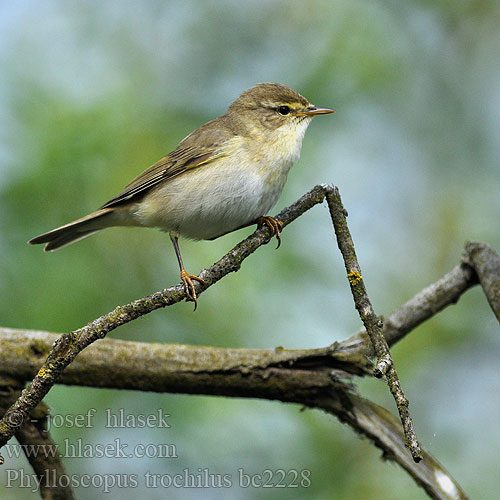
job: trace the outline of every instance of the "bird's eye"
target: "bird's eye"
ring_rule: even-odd
[[[279,106],[277,110],[282,115],[286,115],[290,113],[290,109],[289,106],[283,105],[284,106]]]

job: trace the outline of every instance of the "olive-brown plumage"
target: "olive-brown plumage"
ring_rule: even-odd
[[[192,279],[199,279],[185,272],[177,241],[179,235],[194,239],[213,239],[231,231],[255,222],[266,214],[276,202],[283,188],[290,168],[299,157],[303,136],[313,116],[333,112],[328,109],[317,108],[299,94],[284,85],[273,83],[261,83],[242,93],[229,107],[225,114],[203,125],[180,142],[176,149],[153,165],[127,185],[124,190],[93,213],[29,240],[31,244],[46,244],[45,251],[55,250],[108,227],[117,226],[156,227],[169,232],[178,257],[181,274],[188,296],[196,302],[196,295]]]

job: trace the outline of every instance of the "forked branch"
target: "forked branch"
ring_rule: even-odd
[[[202,347],[131,343],[115,340],[106,340],[93,346],[76,359],[79,353],[112,330],[156,309],[170,305],[185,299],[184,288],[178,285],[120,307],[74,332],[57,337],[43,332],[28,332],[0,329],[0,371],[21,379],[32,378],[32,366],[39,366],[42,359],[47,357],[31,383],[10,407],[0,422],[0,446],[4,445],[20,428],[56,381],[67,384],[90,385],[145,390],[277,399],[323,409],[333,414],[370,439],[384,451],[384,456],[393,459],[409,472],[432,498],[450,498],[443,484],[453,489],[456,498],[467,498],[458,485],[434,459],[422,449],[423,462],[414,464],[403,443],[411,443],[411,430],[404,436],[395,419],[382,408],[357,396],[349,380],[352,376],[372,373],[371,357],[376,352],[379,359],[378,372],[387,374],[399,407],[399,388],[394,386],[393,365],[387,346],[399,340],[417,325],[448,305],[457,301],[461,294],[480,279],[493,309],[498,318],[498,281],[489,279],[490,273],[500,272],[500,259],[487,245],[474,243],[461,264],[436,283],[428,287],[386,318],[383,326],[373,311],[362,282],[362,277],[345,221],[345,213],[336,188],[322,185],[316,187],[276,217],[286,226],[309,209],[327,198],[357,308],[369,334],[362,331],[343,342],[321,349],[293,351],[282,349],[273,350],[221,349]],[[245,258],[270,239],[271,233],[267,226],[258,229],[211,267],[199,273],[207,285],[196,284],[198,294],[232,271],[237,271]],[[133,358],[133,367],[122,360]],[[159,360],[158,366],[151,366],[151,359]],[[123,348],[127,353],[127,358],[119,355]],[[141,376],[141,368],[143,359],[147,361]],[[16,346],[14,356],[8,347]],[[413,451],[418,457],[418,448],[414,446]],[[25,341],[25,350],[18,348]]]

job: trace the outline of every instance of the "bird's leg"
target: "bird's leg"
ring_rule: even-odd
[[[185,270],[182,259],[179,247],[178,240],[178,236],[175,232],[170,232],[169,234],[175,250],[180,270],[180,276],[182,281],[184,285],[186,296],[194,302],[194,311],[197,307],[197,296],[193,280],[197,281],[204,285],[205,281],[201,278],[195,275],[190,274]]]
[[[275,235],[278,242],[276,249],[280,247],[281,243],[281,231],[283,227],[283,223],[277,219],[270,216],[262,216],[257,219],[256,223],[260,226],[266,226],[270,228],[271,232],[271,237]]]

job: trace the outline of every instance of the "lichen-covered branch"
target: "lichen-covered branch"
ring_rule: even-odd
[[[468,498],[456,482],[432,456],[422,449],[423,461],[416,465],[405,449],[405,438],[399,421],[383,408],[357,395],[351,381],[353,374],[362,375],[372,371],[372,365],[363,354],[358,359],[338,349],[339,344],[317,349],[293,350],[281,349],[235,349],[123,341],[114,339],[104,339],[85,349],[61,375],[59,382],[64,384],[161,392],[200,394],[236,397],[255,397],[294,403],[324,410],[347,424],[356,432],[368,438],[383,451],[384,457],[397,463],[406,470],[432,499],[448,500],[444,486],[453,487],[456,499],[463,500]],[[50,350],[53,343],[59,336],[45,332],[0,329],[1,340],[0,361],[7,359],[7,364],[0,365],[18,377],[31,378],[33,369]],[[13,351],[21,361],[14,361]]]
[[[415,462],[419,462],[422,458],[420,447],[409,411],[409,402],[403,391],[385,338],[382,332],[383,328],[383,321],[375,313],[367,293],[346,218],[347,214],[342,202],[337,188],[328,188],[326,197],[335,231],[338,245],[344,259],[348,279],[356,307],[378,359],[374,374],[378,378],[385,376],[387,383],[396,403],[403,427],[406,440],[406,446],[410,451]]]
[[[242,377],[253,370],[288,367],[297,370],[318,370],[336,374],[345,379],[355,375],[364,375],[372,372],[372,363],[364,356],[355,357],[350,352],[347,358],[342,351],[337,351],[337,343],[323,348],[292,350],[282,348],[272,349],[244,349],[125,341],[117,339],[104,339],[82,351],[60,376],[59,383],[71,385],[162,392],[175,392],[220,395],[237,391],[237,384],[247,384],[246,380],[229,379],[228,374],[241,373]],[[0,374],[4,371],[17,379],[30,381],[60,335],[46,332],[0,328]],[[231,383],[236,387],[225,387]]]

